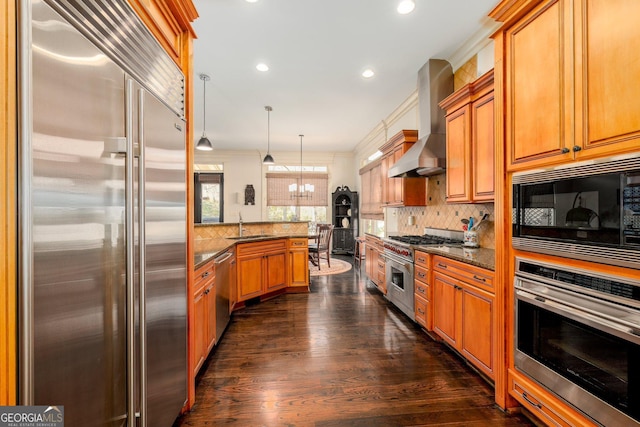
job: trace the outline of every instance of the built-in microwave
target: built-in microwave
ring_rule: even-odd
[[[635,155],[584,162],[546,169],[515,173],[512,180],[513,187],[512,242],[514,248],[522,250],[633,268],[640,268],[640,153]]]

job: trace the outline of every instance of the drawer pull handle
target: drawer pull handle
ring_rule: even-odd
[[[478,275],[474,275],[473,278],[476,280],[483,281],[481,282],[486,282],[486,279],[482,277],[476,276]]]
[[[205,278],[209,276],[210,272],[211,271],[207,271],[200,276],[203,278]]]
[[[418,292],[419,292],[423,294],[425,294],[425,289],[421,287],[419,287],[417,288]]]
[[[424,311],[419,308],[418,307],[418,312],[420,315],[424,315],[425,313]]]
[[[418,260],[418,262],[422,263],[426,263],[426,259],[421,257],[419,257]]]
[[[531,400],[529,398],[527,393],[523,391],[522,393],[522,397],[529,403],[533,406],[539,409],[542,409],[542,405],[539,403],[535,403]]]
[[[422,272],[419,272],[418,275],[419,278],[425,278],[426,276],[426,274]]]
[[[440,263],[438,263],[438,267],[445,269],[447,269],[447,265]]]
[[[462,290],[462,287],[458,286],[459,285],[454,285],[454,289],[457,290]]]

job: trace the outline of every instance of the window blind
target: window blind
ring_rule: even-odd
[[[300,173],[286,173],[267,173],[267,206],[328,206],[328,174],[303,172],[301,177]],[[306,191],[302,193],[303,197],[297,197],[301,194],[298,189],[302,186],[308,187],[309,185],[313,186],[313,191]],[[290,191],[291,186],[295,185],[296,191]]]

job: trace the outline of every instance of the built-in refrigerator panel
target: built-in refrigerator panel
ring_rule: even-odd
[[[146,330],[147,426],[170,426],[183,406],[187,395],[187,380],[185,367],[187,363],[186,260],[186,160],[184,122],[174,113],[147,91],[141,89],[143,96],[137,98],[142,101],[142,127],[144,142],[141,148],[141,158],[144,164],[145,221],[144,226],[145,258]]]
[[[31,216],[31,253],[33,276],[33,403],[64,405],[66,425],[121,425],[126,412],[125,327],[125,242],[124,234],[125,186],[124,157],[109,150],[125,138],[124,72],[77,31],[43,2],[34,2],[32,12],[32,118],[31,153],[23,153],[31,157],[32,171],[30,181]]]

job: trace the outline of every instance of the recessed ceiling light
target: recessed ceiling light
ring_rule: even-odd
[[[259,0],[246,0],[247,2],[251,3],[255,3]]]
[[[367,69],[362,72],[362,77],[367,78],[367,79],[372,77],[375,75],[374,71],[370,69]]]
[[[412,0],[402,0],[398,5],[397,9],[398,13],[403,14],[407,14],[413,11],[415,7],[415,2]]]
[[[269,70],[269,68],[266,64],[262,63],[260,63],[256,65],[256,69],[262,72],[265,72]]]

